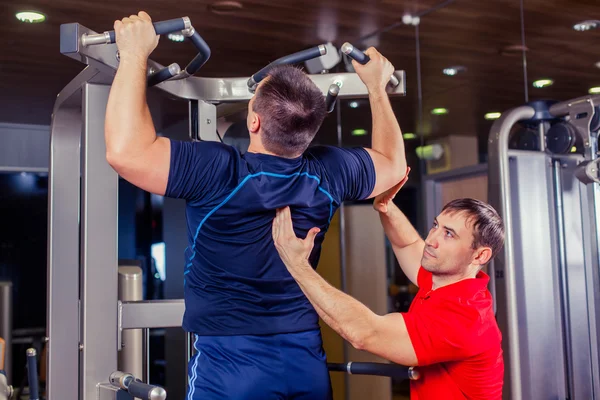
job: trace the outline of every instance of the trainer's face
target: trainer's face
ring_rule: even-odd
[[[476,255],[476,251],[472,246],[474,239],[472,226],[466,215],[462,212],[456,212],[452,213],[442,213],[435,219],[433,224],[425,241],[426,245],[422,257],[421,264],[426,270],[439,275],[461,275],[470,267],[473,260]]]

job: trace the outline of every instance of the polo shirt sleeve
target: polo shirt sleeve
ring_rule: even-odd
[[[170,167],[165,197],[186,199],[191,205],[199,205],[206,201],[216,191],[220,189],[232,175],[233,153],[231,147],[221,143],[204,141],[200,142],[192,142],[171,140],[171,148]]]
[[[316,146],[309,149],[308,154],[316,159],[322,164],[324,171],[327,175],[330,186],[336,194],[340,202],[367,199],[374,189],[376,176],[373,162],[369,154],[365,149],[360,147],[350,148],[344,148],[332,146]]]
[[[403,313],[408,333],[415,351],[419,366],[464,359],[480,353],[485,350],[488,344],[478,339],[484,327],[478,309],[464,303],[459,299],[442,299],[434,306],[428,307],[427,311],[422,309],[417,312]]]

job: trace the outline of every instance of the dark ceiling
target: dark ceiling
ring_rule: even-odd
[[[600,3],[596,0],[523,0],[523,20],[521,16],[520,0],[365,0],[358,2],[335,0],[241,0],[242,8],[228,13],[216,13],[210,9],[216,2],[205,0],[188,0],[183,2],[118,0],[90,1],[60,0],[3,1],[0,47],[0,84],[3,91],[0,121],[49,125],[52,106],[57,93],[82,69],[83,65],[59,53],[59,28],[62,23],[77,22],[98,32],[112,29],[113,21],[145,9],[155,21],[187,16],[212,49],[211,59],[196,75],[212,77],[248,76],[279,57],[328,41],[339,47],[345,40],[364,47],[374,45],[399,69],[406,70],[408,96],[393,100],[394,107],[405,132],[417,132],[427,136],[476,135],[484,142],[492,122],[484,120],[484,114],[491,111],[503,111],[537,98],[563,100],[587,94],[589,87],[600,86],[600,70],[595,64],[600,61],[600,29],[578,32],[571,27],[579,21],[600,18]],[[184,66],[194,55],[194,48],[187,43],[176,43],[163,38],[152,58],[165,65],[175,61]],[[353,110],[344,101],[342,112],[346,131],[369,124],[369,112],[366,103]],[[22,10],[38,10],[47,16],[46,22],[39,24],[24,24],[15,19],[15,13]],[[401,22],[404,14],[420,15],[420,26],[405,25]],[[533,80],[551,77],[555,85],[541,89],[533,88]],[[441,70],[457,64],[467,69],[455,76],[445,76]],[[187,111],[184,103],[180,110],[164,120],[165,125],[176,122]],[[434,107],[447,107],[450,114],[438,116],[430,114]],[[526,63],[521,48],[524,38]],[[422,99],[419,103],[419,75]],[[343,62],[336,69],[343,70]]]

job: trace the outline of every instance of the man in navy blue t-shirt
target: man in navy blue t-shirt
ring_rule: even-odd
[[[374,49],[366,50],[371,59],[365,66],[353,62],[355,69],[368,89],[373,118],[372,148],[309,147],[326,114],[324,96],[307,75],[292,66],[277,67],[261,82],[249,104],[247,122],[250,138],[249,150],[243,155],[234,148],[218,142],[184,142],[157,137],[145,98],[147,58],[158,43],[149,15],[142,13],[114,23],[121,60],[108,101],[105,125],[108,162],[124,179],[149,192],[186,200],[188,239],[186,258],[184,293],[186,308],[182,328],[194,334],[195,355],[189,364],[189,386],[187,399],[331,399],[331,390],[316,312],[282,262],[272,240],[272,221],[278,208],[290,206],[297,236],[304,237],[313,226],[319,228],[310,260],[314,269],[317,265],[322,243],[333,214],[344,201],[366,199],[383,192],[401,180],[407,170],[401,132],[384,88],[394,70],[392,64]]]

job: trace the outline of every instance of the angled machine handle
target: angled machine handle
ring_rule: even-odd
[[[314,47],[282,57],[274,61],[251,76],[248,81],[248,86],[250,91],[253,92],[258,84],[274,66],[286,64],[293,64],[302,62],[328,54],[325,45],[319,45]]]
[[[330,85],[327,92],[326,101],[326,108],[328,113],[330,113],[334,110],[337,98],[338,95],[340,91],[340,87],[336,84],[335,83]]]
[[[191,24],[189,17],[177,18],[153,23],[157,36],[175,32],[180,32],[192,42],[198,51],[197,55],[186,67],[183,71],[174,63],[156,72],[149,77],[148,82],[148,86],[153,86],[166,80],[178,76],[185,78],[193,75],[207,62],[211,55],[211,51],[209,46]],[[81,43],[84,47],[93,45],[108,44],[116,43],[116,35],[114,30],[112,31],[105,31],[104,33],[91,35],[83,34],[81,38]]]
[[[341,50],[342,52],[359,63],[363,65],[367,64],[370,60],[369,56],[368,56],[363,52],[354,47],[352,44],[347,42],[342,45]],[[389,82],[392,87],[396,87],[400,84],[398,78],[394,75],[392,75]]]

